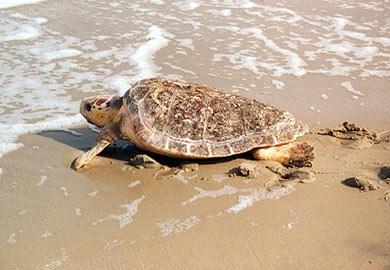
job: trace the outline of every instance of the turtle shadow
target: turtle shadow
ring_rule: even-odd
[[[359,187],[355,179],[355,177],[351,177],[347,178],[341,181],[342,184],[348,187],[353,188],[359,188]]]
[[[67,130],[49,130],[38,133],[38,135],[51,139],[55,141],[69,146],[75,149],[85,152],[92,148],[96,144],[97,133],[92,131],[89,128],[86,127],[82,128],[75,128]],[[122,140],[119,140],[105,149],[98,155],[105,157],[119,160],[127,162],[133,157],[144,152],[135,146],[126,141]]]
[[[184,164],[195,163],[202,165],[208,165],[225,163],[234,160],[239,159],[237,158],[251,159],[251,155],[247,153],[235,155],[233,156],[214,158],[201,159],[183,158],[177,158],[169,157],[164,155],[158,154],[137,148],[134,144],[129,146],[133,148],[129,153],[128,157],[130,157],[130,159],[139,154],[145,154],[149,156],[155,160],[162,165],[170,167],[179,167]]]
[[[381,167],[379,171],[378,176],[380,179],[385,180],[390,179],[390,166],[385,166]]]
[[[129,141],[119,140],[105,149],[98,155],[100,156],[123,161],[129,163],[131,159],[140,154],[145,154],[151,157],[161,164],[170,167],[177,167],[184,163],[212,164],[228,162],[237,158],[252,159],[251,155],[247,153],[226,157],[205,159],[195,159],[173,158],[143,150],[128,142]],[[54,140],[57,142],[64,144],[81,151],[87,151],[95,145],[97,134],[86,127],[81,128],[76,128],[68,130],[49,130],[38,133],[38,135]]]
[[[95,143],[97,134],[93,132],[89,129],[85,127],[86,128],[77,128],[66,130],[49,130],[43,131],[38,133],[38,135],[44,137],[49,138],[58,142],[72,147],[73,148],[84,151],[88,150],[91,146]]]

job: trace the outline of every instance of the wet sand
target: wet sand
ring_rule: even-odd
[[[390,142],[383,142],[368,148],[366,143],[351,148],[350,142],[327,136],[308,134],[301,139],[314,144],[316,157],[310,171],[316,181],[301,184],[299,179],[282,181],[267,191],[268,183],[278,177],[248,155],[200,163],[198,170],[165,177],[154,177],[158,169],[136,169],[128,163],[139,151],[122,143],[105,151],[94,160],[91,168],[77,173],[70,167],[74,159],[93,145],[97,135],[85,126],[86,122],[78,114],[79,99],[86,96],[105,93],[121,94],[138,79],[153,76],[160,76],[209,85],[280,107],[308,124],[312,130],[335,126],[346,120],[355,121],[365,127],[379,131],[390,129],[389,61],[390,27],[387,1],[297,1],[225,1],[218,4],[205,1],[154,1],[63,1],[52,0],[0,10],[0,50],[2,90],[0,94],[0,155],[0,163],[0,269],[352,269],[390,269],[390,203],[382,198],[390,185],[379,178],[380,169],[390,165]],[[254,178],[228,175],[243,162],[258,164],[264,169]],[[350,182],[352,177],[367,177],[380,189],[364,192]],[[182,161],[151,155],[158,161],[171,167],[180,165]],[[41,130],[76,127],[72,133],[61,131],[36,132]],[[21,149],[5,154],[17,146],[15,142],[25,144]]]
[[[244,161],[253,162],[247,155],[200,164],[197,171],[181,173],[183,177],[154,178],[157,169],[138,169],[129,164],[130,158],[140,151],[121,143],[110,148],[94,160],[92,167],[81,172],[74,171],[69,167],[76,156],[93,144],[96,134],[85,128],[74,130],[81,135],[76,136],[59,130],[21,137],[25,147],[6,155],[2,160],[1,191],[2,223],[0,231],[1,245],[1,269],[123,269],[314,269],[388,269],[390,257],[389,203],[380,198],[390,186],[378,177],[379,169],[390,164],[390,143],[377,144],[368,149],[352,149],[333,136],[307,135],[303,138],[315,146],[316,158],[310,171],[314,173],[315,182],[303,184],[296,181],[283,181],[283,187],[276,186],[270,191],[265,191],[264,184],[270,179],[270,174],[264,173],[255,178],[236,176],[229,177],[228,172]],[[344,180],[357,175],[365,175],[382,188],[363,193],[357,188],[343,184]],[[236,212],[230,210],[254,189],[269,194],[281,189],[287,190],[274,198],[261,198]],[[172,167],[180,164],[160,156],[151,155],[159,161]],[[206,197],[193,197],[203,189]]]

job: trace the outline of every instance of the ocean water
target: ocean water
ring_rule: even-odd
[[[332,122],[335,110],[345,104],[342,112],[349,116],[361,115],[363,121],[377,115],[381,125],[390,119],[390,112],[384,109],[389,100],[387,93],[390,88],[390,21],[389,17],[390,1],[344,1],[328,0],[317,3],[307,1],[289,2],[234,0],[212,1],[164,0],[138,1],[105,1],[99,0],[77,1],[1,0],[0,8],[0,156],[22,146],[17,140],[20,135],[50,129],[66,129],[86,124],[78,112],[79,102],[82,97],[95,94],[112,93],[122,94],[137,80],[153,76],[160,76],[208,84],[250,97],[259,98],[292,111],[311,123]]]

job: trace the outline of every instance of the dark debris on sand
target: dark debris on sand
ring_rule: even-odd
[[[362,127],[356,123],[346,121],[337,128],[333,129],[325,128],[327,129],[322,129],[316,132],[317,134],[321,135],[325,135],[332,136],[337,138],[346,140],[363,141],[368,142],[372,144],[375,144],[383,142],[390,142],[390,130],[379,133],[370,130],[366,128]]]

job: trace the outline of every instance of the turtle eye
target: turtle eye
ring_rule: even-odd
[[[91,105],[88,103],[86,104],[85,105],[85,109],[88,111],[92,110],[91,109]]]
[[[107,102],[106,104],[106,108],[109,108],[111,104],[109,103],[111,102]]]

